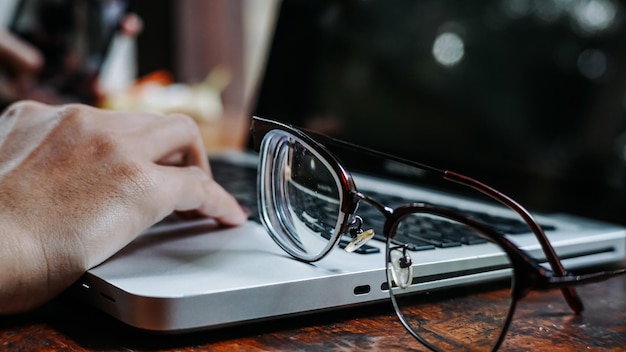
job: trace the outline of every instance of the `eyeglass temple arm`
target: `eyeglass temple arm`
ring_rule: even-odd
[[[565,276],[552,276],[545,282],[545,286],[539,288],[545,289],[562,288],[569,287],[575,285],[580,285],[602,281],[618,276],[626,274],[626,268],[609,271],[598,272],[578,275],[574,274],[569,274]]]
[[[518,203],[506,195],[496,190],[489,186],[471,178],[451,171],[444,171],[444,179],[470,187],[482,193],[499,202],[515,212],[522,217],[524,221],[535,235],[541,246],[554,275],[553,278],[560,277],[569,277],[567,273],[542,229],[527,210]],[[582,312],[584,308],[582,301],[573,288],[564,284],[559,286],[566,301],[571,309],[577,313]]]
[[[333,146],[343,149],[357,152],[363,154],[372,156],[383,159],[397,162],[408,165],[441,175],[443,176],[443,170],[424,164],[412,161],[373,149],[342,140],[334,138],[328,135],[305,128],[299,127],[291,127],[304,133],[309,137],[326,147]],[[254,144],[260,144],[260,141],[265,133],[275,127],[262,126],[258,124],[255,124],[253,119],[253,123],[251,130],[252,135],[262,137]],[[263,122],[266,121],[270,121],[263,118],[254,117],[255,120]],[[293,133],[295,131],[289,131]]]

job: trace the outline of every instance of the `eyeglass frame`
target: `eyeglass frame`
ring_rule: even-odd
[[[511,305],[500,335],[494,345],[493,350],[498,349],[508,330],[517,302],[533,290],[560,289],[565,300],[572,311],[577,314],[585,310],[582,301],[573,286],[606,280],[626,273],[626,268],[591,273],[580,275],[566,271],[542,228],[529,211],[510,197],[488,185],[472,178],[449,170],[444,170],[337,139],[321,133],[293,126],[289,124],[256,116],[253,116],[250,128],[254,150],[260,152],[263,138],[272,130],[282,130],[308,143],[329,165],[340,181],[342,194],[340,208],[344,216],[340,229],[329,241],[333,243],[327,246],[325,250],[313,259],[302,259],[276,241],[285,251],[298,260],[310,263],[323,259],[338,244],[340,237],[348,231],[352,225],[351,217],[355,215],[359,202],[363,201],[371,205],[384,215],[383,234],[386,239],[386,264],[390,261],[389,257],[391,241],[395,235],[394,228],[403,217],[409,214],[421,213],[444,217],[467,226],[480,233],[502,248],[510,258],[513,275]],[[551,269],[542,266],[533,258],[514,244],[503,234],[486,224],[452,209],[427,203],[420,202],[403,205],[392,209],[358,191],[352,176],[339,159],[328,149],[327,145],[332,145],[356,152],[382,158],[423,170],[437,176],[446,181],[450,181],[475,190],[515,212],[526,224],[537,239]],[[395,310],[402,324],[417,340],[428,347],[434,348],[414,332],[404,320],[392,297]],[[388,282],[391,297],[392,282]]]

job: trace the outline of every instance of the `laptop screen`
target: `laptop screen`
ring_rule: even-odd
[[[257,96],[254,114],[325,132],[342,139],[441,168],[461,172],[493,185],[530,208],[546,212],[569,212],[625,224],[626,217],[620,214],[626,203],[626,10],[623,2],[607,0],[570,1],[460,0],[357,1],[341,0],[284,0],[281,5],[264,75]],[[384,169],[379,165],[364,163],[359,171],[376,172]]]

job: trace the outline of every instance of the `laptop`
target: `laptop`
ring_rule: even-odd
[[[625,8],[618,2],[605,2],[600,16],[566,2],[543,3],[521,8],[516,1],[397,1],[283,0],[280,5],[262,79],[258,88],[252,114],[326,132],[336,137],[424,163],[470,175],[505,192],[535,212],[567,270],[616,262],[626,258],[626,218],[620,213],[625,204],[626,94],[626,35]],[[173,216],[152,227],[107,261],[89,271],[71,288],[73,294],[130,326],[149,331],[171,333],[222,327],[389,300],[384,266],[384,244],[371,240],[360,254],[335,249],[323,260],[309,264],[292,259],[272,241],[253,212],[249,222],[234,228],[220,228],[210,219],[179,221]],[[490,260],[491,244],[429,244],[413,257],[419,289],[449,288],[499,277]],[[361,162],[355,155],[349,166],[361,191],[425,201],[439,201],[475,212],[487,207],[441,189],[435,190],[423,185],[411,174],[389,163]],[[233,151],[210,159],[215,177],[245,205],[254,210],[257,155],[252,152]],[[541,250],[532,233],[508,235],[517,244],[541,260]]]

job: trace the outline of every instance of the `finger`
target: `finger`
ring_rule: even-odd
[[[14,70],[18,76],[24,73],[34,72],[40,69],[43,64],[43,58],[37,50],[25,42],[16,37],[4,29],[0,28],[0,59]]]
[[[173,167],[159,166],[162,177],[163,183],[159,190],[156,201],[162,204],[170,204],[171,208],[165,209],[166,213],[162,214],[164,216],[174,211],[185,211],[196,210],[202,214],[209,217],[215,218],[218,222],[229,225],[237,225],[242,223],[247,219],[247,215],[235,199],[206,173],[198,167]]]
[[[128,139],[137,142],[132,145],[133,149],[140,150],[144,157],[155,162],[167,164],[171,164],[173,160],[180,160],[177,164],[192,165],[200,166],[204,171],[209,172],[208,158],[197,125],[190,117],[180,114],[174,114],[166,117],[146,124],[133,132],[134,136]]]
[[[10,74],[9,80],[3,83],[3,94],[12,100],[16,100],[25,97],[35,85],[36,75],[43,65],[43,57],[36,49],[0,27],[0,66],[5,66]]]
[[[122,20],[120,25],[121,31],[123,34],[131,37],[135,37],[142,31],[143,27],[143,22],[139,16],[133,13],[129,13]]]

